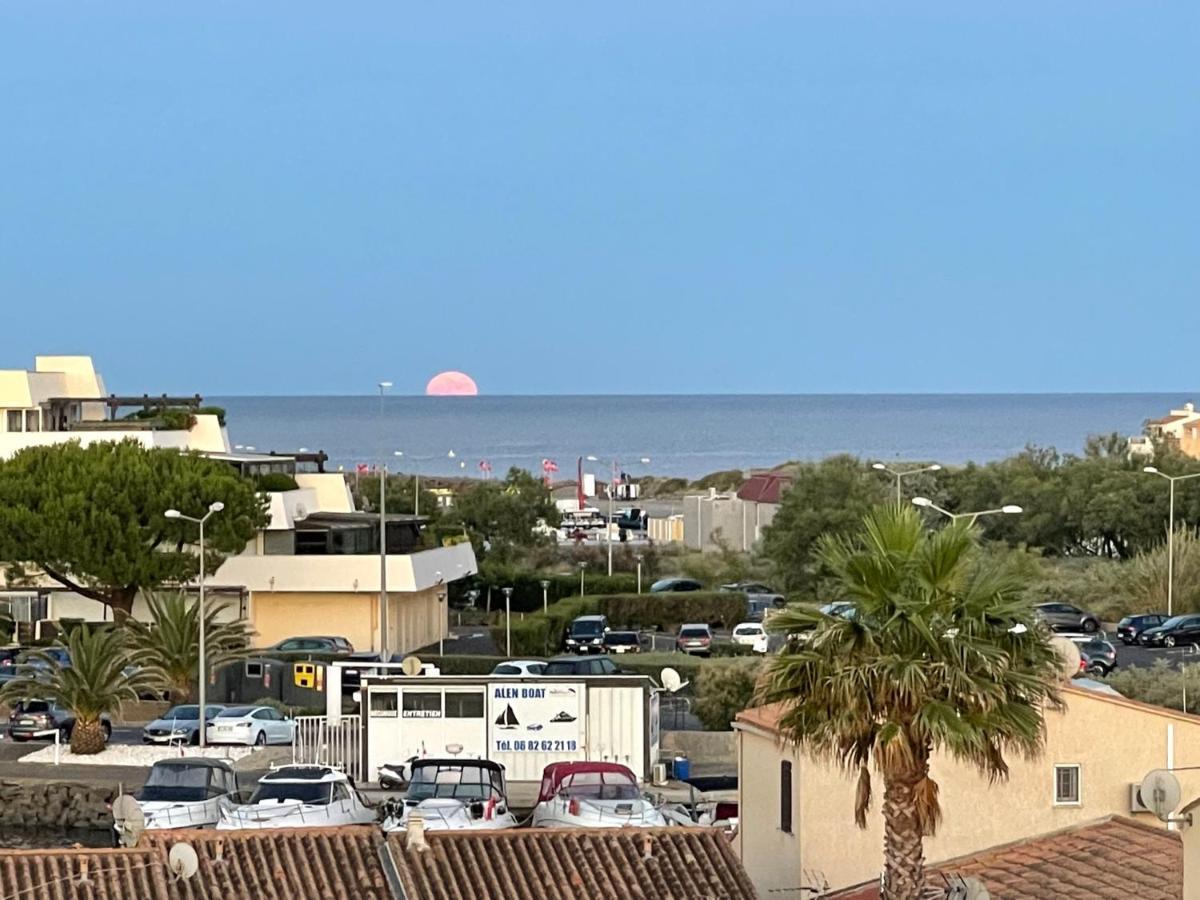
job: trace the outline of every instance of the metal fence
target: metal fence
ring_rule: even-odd
[[[295,718],[295,739],[293,743],[293,763],[332,765],[342,770],[356,782],[363,779],[359,715],[342,715],[337,725],[331,725],[325,716],[300,716]]]

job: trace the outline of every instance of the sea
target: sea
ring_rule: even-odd
[[[528,396],[429,397],[239,396],[207,399],[226,409],[230,440],[242,450],[268,451],[324,450],[333,468],[373,465],[385,458],[391,470],[429,475],[479,475],[489,469],[496,477],[513,465],[541,474],[544,459],[557,465],[560,479],[573,476],[580,458],[595,456],[599,462],[585,463],[589,471],[603,471],[613,462],[630,475],[651,474],[695,478],[719,470],[770,467],[789,460],[813,460],[841,452],[881,461],[917,460],[950,464],[996,460],[1019,452],[1030,444],[1078,453],[1091,434],[1139,434],[1146,419],[1161,416],[1189,399],[1187,394],[943,394]]]

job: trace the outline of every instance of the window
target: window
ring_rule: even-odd
[[[8,410],[6,418],[7,422],[6,430],[11,433],[21,432],[23,419],[21,411],[17,410]]]
[[[370,717],[396,717],[398,706],[398,691],[370,691]]]
[[[256,662],[247,662],[244,669],[245,677],[260,679],[263,677],[263,664]]]
[[[1055,765],[1054,770],[1054,805],[1079,805],[1081,801],[1080,778],[1080,765]]]
[[[484,714],[484,701],[482,692],[446,692],[445,697],[445,718],[482,718]]]
[[[429,692],[423,691],[405,691],[403,697],[402,718],[442,718],[442,693],[438,691]]]
[[[780,766],[780,830],[788,834],[792,834],[792,763],[788,761],[781,761]]]

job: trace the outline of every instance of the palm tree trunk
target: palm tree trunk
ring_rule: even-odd
[[[922,777],[919,772],[907,773],[896,775],[884,774],[885,789],[882,809],[885,834],[885,859],[884,882],[880,900],[920,900],[925,884],[923,841],[923,832],[917,810],[916,788]]]
[[[77,755],[87,755],[99,753],[105,749],[105,735],[102,725],[99,720],[89,722],[77,721],[71,732],[70,744],[71,752]]]

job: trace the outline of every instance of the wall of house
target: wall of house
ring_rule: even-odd
[[[269,646],[289,637],[307,635],[337,635],[346,637],[357,650],[374,650],[379,648],[378,593],[354,592],[284,592],[254,591],[250,599],[250,625],[256,633],[255,645]],[[447,621],[445,604],[438,603],[436,590],[412,593],[389,592],[389,615],[390,651],[405,653],[436,642]]]
[[[1064,692],[1067,712],[1047,714],[1045,751],[1036,761],[1009,756],[1010,778],[992,785],[973,768],[945,756],[934,757],[931,774],[939,786],[944,820],[936,836],[926,839],[926,860],[935,862],[1114,814],[1130,815],[1130,787],[1155,768],[1200,766],[1200,718],[1075,689]],[[739,769],[752,777],[740,779],[742,793],[740,846],[743,860],[760,893],[797,886],[798,879],[826,880],[833,890],[877,878],[882,865],[883,829],[879,810],[883,782],[874,778],[875,802],[864,831],[853,825],[854,780],[830,765],[812,762],[780,746],[773,734],[740,732]],[[779,772],[782,759],[793,761],[794,838],[779,832]],[[1054,804],[1054,765],[1080,765],[1080,804]],[[1200,771],[1178,771],[1184,798],[1200,796]],[[1152,823],[1158,821],[1144,812],[1135,818]]]

